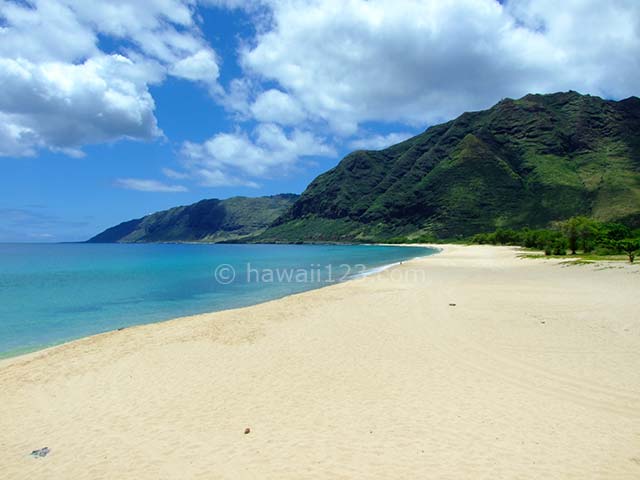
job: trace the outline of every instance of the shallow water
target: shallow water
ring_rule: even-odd
[[[427,248],[362,245],[351,246],[305,245],[198,245],[174,244],[0,244],[0,356],[10,356],[90,335],[128,326],[154,322],[182,316],[245,306],[316,288],[364,274],[380,267],[418,256],[433,254],[436,250]]]

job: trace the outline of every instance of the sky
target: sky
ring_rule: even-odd
[[[571,90],[615,100],[640,95],[640,1],[629,0],[337,0],[0,0],[0,242],[80,241],[122,221],[205,198],[300,193],[319,174],[336,165],[351,150],[384,148],[467,111],[486,109],[503,98]]]

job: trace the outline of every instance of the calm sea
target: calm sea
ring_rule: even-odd
[[[422,248],[370,246],[266,245],[98,244],[0,244],[0,357],[23,353],[70,340],[127,326],[155,322],[181,316],[245,306],[316,288],[365,274],[383,266],[411,258],[435,253],[434,249]]]

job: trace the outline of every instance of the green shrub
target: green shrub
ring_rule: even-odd
[[[553,242],[551,245],[552,247],[552,251],[553,255],[566,255],[567,251],[567,248],[569,248],[569,242],[566,238],[558,237]]]
[[[634,262],[636,256],[640,250],[640,240],[636,239],[624,239],[616,242],[617,248],[628,255],[629,260],[630,264]]]

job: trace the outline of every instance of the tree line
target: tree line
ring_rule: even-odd
[[[571,218],[565,221],[555,223],[550,229],[534,229],[524,228],[519,230],[507,229],[499,229],[491,233],[482,233],[474,235],[470,240],[476,244],[511,245],[541,250],[547,255],[574,255],[580,252],[584,254],[607,255],[613,255],[626,254],[632,264],[636,256],[640,251],[640,229],[633,230],[623,224],[608,222],[599,222],[590,218],[580,216]]]

